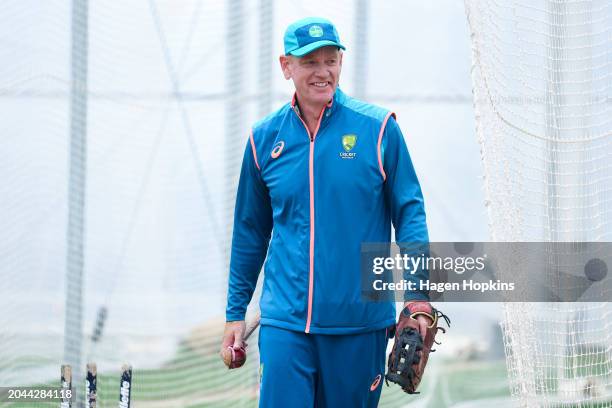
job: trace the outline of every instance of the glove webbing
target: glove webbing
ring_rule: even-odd
[[[398,355],[392,367],[394,369],[389,371],[385,376],[386,385],[390,381],[401,386],[404,391],[411,394],[419,394],[412,389],[414,374],[413,365],[419,363],[420,357],[417,353],[421,351],[423,347],[423,343],[420,335],[417,330],[410,328],[404,328],[396,341],[399,341]]]

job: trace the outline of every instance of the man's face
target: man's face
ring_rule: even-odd
[[[329,102],[332,98],[338,84],[342,63],[342,55],[336,46],[325,46],[314,51],[302,57],[286,56],[280,56],[280,62],[285,78],[293,80],[299,100],[302,103],[313,105],[323,105]]]

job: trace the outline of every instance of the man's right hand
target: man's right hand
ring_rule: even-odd
[[[228,368],[238,368],[242,366],[246,360],[246,344],[243,340],[246,328],[245,320],[241,321],[236,321],[226,322],[221,349],[220,352],[221,357]]]

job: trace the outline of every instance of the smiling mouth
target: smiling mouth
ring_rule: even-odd
[[[330,83],[326,81],[327,82],[315,82],[310,85],[312,85],[318,88],[324,88],[330,84]]]

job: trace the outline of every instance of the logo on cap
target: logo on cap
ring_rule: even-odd
[[[322,37],[323,35],[323,30],[320,26],[316,25],[314,25],[310,27],[309,31],[309,35],[312,37]]]

